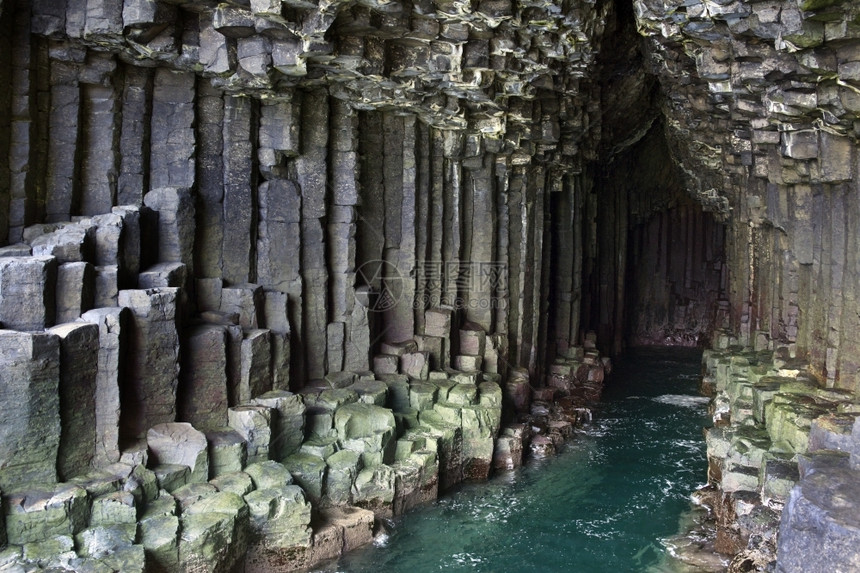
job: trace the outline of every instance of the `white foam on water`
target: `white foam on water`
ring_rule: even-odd
[[[700,396],[667,394],[653,398],[653,401],[660,403],[682,407],[697,409],[707,405],[710,401],[710,397]]]

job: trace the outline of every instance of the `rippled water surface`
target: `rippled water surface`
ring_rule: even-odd
[[[635,350],[619,361],[607,384],[602,403],[596,407],[594,422],[577,434],[558,457],[538,462],[531,460],[525,468],[496,476],[487,483],[467,485],[447,494],[433,505],[412,511],[394,521],[374,546],[352,552],[327,571],[417,573],[443,571],[508,572],[580,572],[671,571],[661,539],[677,533],[682,514],[689,508],[691,492],[705,481],[706,465],[701,429],[706,423],[707,399],[696,395],[701,353],[684,349]]]

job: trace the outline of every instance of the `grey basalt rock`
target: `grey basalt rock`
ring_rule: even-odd
[[[3,389],[3,398],[0,402],[0,413],[4,422],[0,428],[0,488],[6,491],[39,483],[51,483],[57,480],[56,462],[61,433],[61,420],[59,387],[61,350],[59,337],[46,333],[24,333],[0,329],[0,385]]]
[[[189,483],[207,482],[209,478],[208,442],[205,435],[190,424],[181,422],[159,424],[147,430],[147,444],[155,464],[183,465],[190,469]]]
[[[60,480],[66,481],[86,472],[95,460],[98,437],[98,359],[100,335],[98,326],[87,322],[79,322],[59,325],[47,331],[58,337],[60,342],[60,369],[59,388],[61,431],[57,462],[57,470]]]
[[[860,533],[855,500],[860,499],[857,479],[844,461],[834,467],[828,463],[817,464],[813,459],[812,468],[804,475],[789,496],[780,521],[777,570],[783,573],[806,571],[849,571],[860,567],[860,554],[857,550],[857,538]]]
[[[57,273],[57,260],[51,256],[35,256],[31,257],[0,257],[0,322],[4,327],[19,330],[41,330],[54,324],[56,310],[54,285]]]
[[[120,394],[120,381],[123,377],[122,362],[128,349],[128,329],[131,318],[128,309],[115,307],[111,308],[95,309],[84,313],[81,318],[86,321],[97,325],[99,330],[96,388],[96,408],[95,421],[96,427],[95,460],[98,465],[116,462],[119,458]]]
[[[126,424],[123,430],[127,435],[139,438],[144,436],[148,428],[160,423],[173,422],[176,416],[176,397],[179,369],[179,335],[177,327],[177,311],[179,288],[159,288],[143,290],[120,290],[118,301],[120,306],[128,307],[132,314],[129,350],[125,364],[126,383],[124,387],[127,396],[123,399],[123,408],[128,415],[122,418]]]

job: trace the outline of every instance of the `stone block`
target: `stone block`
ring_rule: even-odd
[[[43,540],[56,535],[74,536],[86,527],[90,514],[90,504],[86,490],[70,484],[58,484],[52,487],[36,487],[31,484],[30,488],[15,494],[5,495],[3,504],[6,521],[6,534],[10,544],[20,545]]]
[[[528,412],[530,409],[531,391],[528,372],[524,369],[513,369],[510,373],[508,379],[505,384],[503,396],[507,406],[517,412]]]
[[[181,534],[179,546],[179,559],[184,568],[190,570],[215,572],[236,570],[247,550],[250,515],[248,507],[242,498],[230,492],[219,492],[196,503],[183,512],[181,519]]]
[[[175,515],[160,515],[142,519],[140,523],[140,543],[146,551],[147,559],[152,561],[155,566],[167,571],[179,570],[179,555],[178,551],[180,530],[179,518]]]
[[[344,366],[346,335],[345,323],[341,322],[332,322],[327,325],[326,330],[326,363],[327,371],[330,372],[342,370]]]
[[[263,326],[271,331],[271,340],[272,380],[273,388],[279,390],[289,390],[290,376],[290,326],[288,318],[288,294],[279,291],[268,290],[264,292],[264,317]]]
[[[271,437],[271,409],[265,406],[246,405],[229,408],[228,413],[229,425],[240,435],[247,441],[247,464],[268,460]]]
[[[92,266],[86,262],[75,262],[59,265],[57,271],[56,294],[55,296],[56,306],[55,324],[74,321],[79,319],[83,313],[93,308],[95,293],[95,272]]]
[[[427,352],[430,358],[430,370],[443,370],[451,366],[451,357],[450,340],[446,338],[423,335],[416,335],[415,339],[418,351]]]
[[[374,379],[368,380],[360,380],[348,387],[359,395],[359,402],[367,404],[372,404],[378,406],[385,406],[387,401],[388,387],[384,382]]]
[[[250,511],[252,531],[262,539],[267,547],[276,548],[310,547],[312,531],[310,527],[311,519],[311,504],[307,501],[305,493],[300,486],[293,485],[283,485],[257,490],[246,495],[245,500]]]
[[[265,329],[251,329],[244,332],[241,348],[240,377],[238,386],[234,392],[234,403],[244,404],[272,389],[271,362],[271,349],[269,331]]]
[[[480,325],[471,322],[467,322],[462,325],[459,331],[460,338],[459,345],[460,354],[464,355],[483,356],[486,349],[486,333]]]
[[[418,346],[416,341],[412,339],[398,342],[382,342],[380,345],[380,352],[384,354],[402,357],[404,354],[411,353],[418,351]]]
[[[386,374],[397,374],[399,366],[399,360],[398,356],[386,354],[380,354],[373,357],[373,371],[378,376]]]
[[[120,288],[134,288],[134,280],[140,270],[141,250],[141,243],[140,208],[135,205],[125,205],[113,207],[110,214],[94,216],[91,220],[96,227],[95,240],[95,264],[99,266],[115,265],[119,268]]]
[[[158,262],[180,262],[185,264],[191,276],[193,267],[193,251],[195,227],[195,215],[194,198],[190,189],[178,187],[160,187],[152,190],[144,196],[144,204],[149,208],[158,213]]]
[[[8,490],[39,483],[51,483],[57,481],[56,464],[61,432],[61,425],[59,387],[61,354],[59,337],[45,333],[24,333],[0,329],[0,419],[4,420],[0,428],[0,489]]]
[[[38,235],[30,243],[34,257],[55,257],[59,264],[70,262],[92,262],[95,258],[95,225],[81,223],[64,225],[54,231]]]
[[[860,526],[858,522],[857,499],[853,493],[856,489],[856,473],[840,464],[830,467],[821,460],[812,459],[810,465],[815,470],[807,472],[791,491],[782,513],[779,530],[777,557],[780,571],[787,573],[799,573],[811,571],[852,571],[860,568],[860,553],[857,549]]]
[[[124,491],[120,491],[101,495],[92,500],[91,511],[89,523],[92,526],[106,526],[114,524],[137,524],[137,510],[134,497],[130,492]]]
[[[342,448],[361,453],[364,466],[369,467],[393,461],[396,429],[395,419],[391,410],[370,404],[355,403],[341,406],[335,411],[334,424]],[[380,454],[375,456],[370,454]]]
[[[357,506],[373,512],[379,518],[390,518],[393,514],[393,503],[395,495],[395,489],[396,475],[393,469],[387,465],[378,465],[378,466],[361,470],[356,479],[354,487],[353,503]]]
[[[339,389],[351,387],[357,379],[356,373],[348,371],[336,371],[326,374],[324,379],[329,388],[335,389]]]
[[[526,426],[522,424],[516,424],[504,428],[496,441],[493,457],[492,467],[496,470],[511,470],[521,466],[523,461],[523,456],[524,444],[526,440]]]
[[[439,474],[438,483],[439,491],[444,491],[456,484],[461,482],[463,478],[463,432],[460,424],[453,424],[442,417],[436,410],[421,412],[419,416],[422,431],[426,431],[436,443],[436,450],[439,461]]]
[[[209,478],[214,478],[239,472],[246,466],[247,458],[247,444],[244,438],[234,430],[226,428],[208,430],[205,433],[208,444],[209,466]]]
[[[60,480],[65,481],[84,473],[92,466],[95,459],[97,439],[97,422],[99,326],[86,322],[61,324],[48,331],[60,339],[60,368],[59,391],[61,431],[57,462],[57,470]]]
[[[326,475],[326,501],[332,505],[348,505],[352,500],[352,487],[359,472],[362,468],[360,452],[343,449],[325,459],[328,467]]]
[[[178,397],[178,419],[203,430],[221,427],[227,425],[227,411],[229,404],[227,369],[227,330],[222,326],[210,324],[201,324],[186,330],[183,339]]]
[[[57,272],[57,260],[49,256],[35,256],[31,257],[0,257],[0,323],[6,328],[25,331],[30,330],[41,330],[52,325],[56,316],[55,291]]]
[[[172,496],[176,499],[180,512],[186,511],[188,508],[196,503],[213,495],[219,491],[215,486],[207,482],[203,483],[189,483],[173,491]]]
[[[120,307],[94,309],[83,314],[82,319],[98,326],[99,334],[96,387],[96,405],[95,422],[96,426],[95,459],[96,465],[102,466],[119,460],[120,392],[120,381],[123,380],[122,362],[127,350],[128,327],[131,319],[130,311]]]
[[[425,352],[412,352],[403,354],[400,358],[400,372],[412,379],[419,380],[427,380],[429,376],[429,353]]]
[[[483,356],[467,355],[457,355],[454,360],[454,368],[464,372],[480,372],[483,364]]]
[[[224,474],[210,480],[210,483],[216,487],[220,491],[228,491],[243,496],[255,490],[253,481],[249,475],[243,472],[233,472]]]
[[[279,462],[298,451],[304,438],[306,408],[301,396],[284,390],[273,390],[254,398],[253,403],[271,408],[272,416],[271,429],[270,458]]]
[[[284,465],[272,460],[254,463],[249,465],[245,468],[245,472],[251,477],[256,490],[279,488],[293,484],[292,476],[289,471]]]
[[[343,530],[342,537],[343,541],[342,552],[348,552],[372,542],[375,519],[373,512],[355,507],[334,507],[322,510],[320,516],[324,524],[331,524]]]
[[[147,444],[154,463],[159,464],[183,465],[190,468],[189,483],[197,483],[209,481],[209,471],[208,443],[205,435],[190,424],[181,422],[159,424],[149,429],[147,433]]]
[[[95,278],[94,297],[93,306],[98,308],[114,306],[118,306],[119,279],[118,268],[113,264],[108,266],[96,266],[94,269]]]
[[[27,257],[32,256],[32,249],[27,243],[17,243],[16,244],[0,247],[0,257]]]
[[[283,462],[285,467],[290,471],[296,484],[301,486],[309,500],[314,504],[318,504],[321,500],[325,492],[324,487],[326,480],[327,463],[322,458],[310,454],[299,452],[289,457]]]
[[[246,284],[228,287],[224,287],[221,292],[221,304],[220,311],[228,313],[236,313],[239,317],[239,324],[246,329],[259,329],[261,324],[261,315],[265,300],[263,288],[254,284]]]
[[[162,287],[172,287],[183,288],[187,283],[187,269],[184,263],[178,262],[164,262],[151,266],[139,274],[138,279],[138,288],[142,289],[146,289]]]
[[[445,338],[450,338],[452,325],[453,310],[445,308],[432,308],[425,311],[424,334],[427,336],[431,336]]]
[[[122,290],[118,296],[119,305],[129,308],[132,314],[128,353],[125,368],[125,383],[123,387],[123,433],[128,437],[142,438],[149,428],[161,423],[174,422],[176,415],[176,393],[178,384],[180,344],[177,327],[177,298],[180,290],[173,287],[141,290]]]
[[[819,149],[818,132],[815,130],[802,130],[798,131],[785,131],[781,133],[781,144],[780,151],[784,156],[796,159],[815,159],[818,155]]]

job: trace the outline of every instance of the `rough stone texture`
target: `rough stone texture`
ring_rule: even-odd
[[[207,482],[209,478],[209,463],[207,438],[203,433],[197,430],[190,424],[181,422],[159,424],[149,429],[147,433],[147,444],[154,462],[158,464],[183,465],[190,469],[189,483]]]
[[[57,274],[57,262],[53,257],[35,256],[33,257],[8,257],[0,258],[0,322],[4,327],[19,330],[40,330],[53,325],[56,314],[54,285]]]
[[[246,403],[272,389],[270,332],[264,329],[245,330],[241,346],[240,378],[238,386],[234,391],[234,403]]]
[[[4,365],[0,372],[1,403],[3,423],[0,427],[0,488],[6,491],[34,484],[55,482],[57,478],[56,462],[61,433],[60,396],[59,392],[60,374],[60,341],[56,335],[39,333],[22,333],[0,329],[0,362]]]
[[[214,479],[220,476],[233,474],[240,471],[245,467],[247,460],[247,444],[242,435],[233,430],[226,428],[222,429],[206,431],[206,438],[208,442],[209,468],[209,475]]]
[[[272,435],[270,445],[270,458],[279,462],[298,451],[304,439],[305,423],[305,406],[301,397],[284,390],[274,390],[255,397],[253,403],[271,408],[272,416],[271,427]]]
[[[813,463],[799,485],[792,490],[783,512],[779,530],[778,570],[786,573],[798,571],[849,571],[860,566],[860,558],[856,550],[856,538],[860,530],[857,521],[856,503],[858,483],[854,472],[843,465],[837,468],[827,467],[827,463]],[[811,469],[820,464],[824,471]]]
[[[93,307],[95,292],[95,273],[91,264],[84,262],[64,263],[57,268],[56,289],[56,311],[54,323],[58,324],[78,320],[82,314]]]
[[[60,359],[59,399],[61,427],[60,441],[57,460],[57,472],[60,480],[65,481],[84,473],[89,469],[95,460],[98,418],[97,412],[98,386],[99,326],[82,322],[59,325],[47,331],[57,336],[60,342]]]
[[[95,417],[96,430],[95,461],[98,466],[116,462],[119,458],[119,442],[121,407],[120,400],[120,384],[123,379],[122,366],[127,350],[128,327],[131,319],[129,310],[122,308],[94,309],[83,314],[81,319],[98,325],[99,335],[96,384]]]
[[[132,315],[128,353],[124,371],[126,377],[124,386],[123,411],[121,418],[122,432],[128,437],[142,438],[149,428],[159,423],[175,421],[176,412],[176,397],[179,369],[179,337],[177,329],[177,300],[179,288],[160,288],[145,290],[124,290],[119,292],[119,305],[130,308]]]
[[[249,405],[235,407],[228,409],[228,420],[231,427],[247,441],[247,464],[268,460],[271,437],[271,427],[272,409],[266,406]]]
[[[47,486],[31,488],[25,492],[4,496],[4,511],[6,518],[6,532],[9,543],[19,545],[32,542],[38,542],[57,535],[74,536],[86,527],[90,513],[88,494],[84,489],[68,484],[59,484],[53,487]]]
[[[205,324],[186,330],[181,355],[182,366],[179,378],[177,416],[179,420],[190,423],[201,430],[216,428],[227,425],[227,411],[229,404],[227,370],[227,340],[225,328],[217,325]]]

